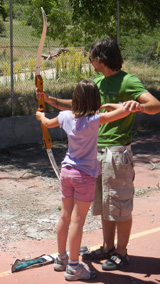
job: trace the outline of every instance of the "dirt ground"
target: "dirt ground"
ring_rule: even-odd
[[[52,169],[45,150],[43,146],[39,145],[31,145],[29,144],[12,148],[5,150],[0,153],[0,241],[0,245],[3,252],[8,248],[8,244],[22,240],[33,239],[37,240],[46,239],[56,239],[56,227],[61,211],[61,206],[60,187],[59,182]],[[134,133],[133,138],[132,148],[134,155],[136,178],[135,177],[136,198],[141,198],[143,203],[142,195],[155,190],[160,190],[160,149],[159,145],[160,131],[142,131],[138,133]],[[101,222],[99,216],[93,218],[89,210],[84,229],[85,232],[90,232],[101,228]],[[53,144],[53,153],[59,168],[68,144],[59,142]]]

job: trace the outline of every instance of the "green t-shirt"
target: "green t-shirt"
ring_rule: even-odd
[[[127,73],[123,71],[121,71],[116,74],[106,78],[104,75],[97,78],[96,77],[94,81],[97,85],[99,89],[101,98],[101,104],[110,103],[117,103],[126,101],[131,100],[136,100],[142,93],[148,92],[144,87],[141,81],[135,76]],[[99,130],[98,139],[98,146],[102,147],[105,146],[115,146],[126,145],[130,143],[132,138],[131,133],[134,121],[135,114],[132,113],[126,117],[119,120],[101,125]],[[104,111],[106,110],[101,110]]]

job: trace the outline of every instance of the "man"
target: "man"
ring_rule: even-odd
[[[114,270],[119,269],[125,266],[129,263],[129,258],[127,254],[127,246],[130,235],[132,223],[132,216],[134,189],[133,181],[134,179],[134,171],[132,159],[132,153],[130,144],[132,139],[131,132],[134,121],[134,111],[143,112],[149,114],[154,114],[160,112],[160,102],[155,98],[146,90],[141,82],[134,76],[125,72],[121,71],[123,61],[120,50],[115,40],[109,39],[103,39],[93,44],[90,51],[90,61],[97,72],[104,74],[94,80],[98,87],[100,92],[102,105],[112,103],[123,103],[125,107],[131,111],[131,114],[127,117],[108,124],[102,125],[99,130],[98,141],[98,157],[102,170],[102,175],[97,178],[95,200],[92,207],[93,215],[101,215],[103,232],[103,245],[97,250],[83,254],[83,259],[95,260],[96,259],[108,259],[102,265],[102,269],[107,270]],[[72,100],[63,100],[49,97],[44,92],[44,98],[46,102],[55,107],[62,110],[71,108]],[[115,247],[115,235],[117,231],[117,244]],[[112,110],[113,104],[107,109]],[[39,94],[37,91],[37,98],[39,98]]]
[[[104,239],[103,246],[99,249],[83,255],[83,259],[99,259],[108,258],[108,261],[102,264],[102,269],[107,270],[112,270],[119,269],[128,264],[129,260],[127,253],[127,246],[129,239],[132,223],[132,218],[131,214],[133,207],[134,185],[133,187],[134,173],[132,158],[132,154],[130,146],[131,140],[131,132],[134,120],[134,113],[131,113],[129,117],[101,126],[99,130],[98,143],[98,159],[102,168],[102,175],[97,179],[97,183],[95,201],[92,208],[94,215],[101,214],[102,218],[103,238]],[[122,58],[120,50],[116,42],[111,39],[103,39],[93,44],[90,51],[90,60],[96,72],[100,72],[104,75],[94,80],[100,90],[101,100],[101,104],[129,101],[124,103],[125,107],[130,109],[131,112],[137,111],[152,114],[160,111],[160,103],[147,91],[139,80],[134,76],[121,71],[122,63]],[[117,245],[115,248],[115,233],[117,229]]]

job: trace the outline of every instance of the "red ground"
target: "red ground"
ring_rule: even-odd
[[[141,139],[137,139],[133,144],[133,150],[136,164],[135,165],[136,176],[135,181],[135,187],[137,191],[134,202],[133,219],[133,225],[130,240],[128,246],[128,253],[130,257],[130,264],[122,271],[106,272],[101,270],[101,263],[88,263],[89,266],[97,270],[97,277],[93,280],[87,281],[90,283],[127,284],[154,283],[160,283],[160,208],[160,161],[159,140],[158,136],[146,138],[142,136]],[[53,272],[52,264],[39,267],[33,267],[24,271],[11,274],[10,269],[11,266],[17,258],[21,259],[30,256],[33,258],[41,255],[55,253],[57,250],[56,241],[51,239],[31,240],[29,239],[8,244],[7,248],[0,251],[0,283],[5,284],[13,284],[17,283],[22,284],[42,284],[65,283],[64,276],[64,272]],[[102,244],[102,233],[101,229],[98,229],[90,233],[84,233],[83,238],[82,245],[86,245],[90,248],[97,247]],[[77,281],[81,283],[85,282]]]

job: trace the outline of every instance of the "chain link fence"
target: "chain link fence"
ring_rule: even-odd
[[[31,26],[26,26],[21,22],[11,17],[13,8],[11,4],[12,1],[6,0],[6,4],[8,4],[8,8],[10,11],[10,18],[7,18],[3,23],[4,28],[0,35],[0,117],[20,115],[27,115],[35,113],[37,106],[37,101],[35,95],[35,71],[38,47],[40,42],[40,37],[38,38],[34,36],[34,31]],[[43,52],[41,56],[41,73],[43,80],[43,85],[45,90],[55,96],[67,97],[71,98],[73,89],[75,85],[75,81],[81,79],[83,72],[83,77],[90,77],[92,72],[88,62],[88,57],[82,48],[77,49],[71,48],[61,48],[52,41],[46,36]],[[47,110],[49,112],[49,105]]]
[[[34,31],[31,26],[24,25],[22,21],[12,18],[12,11],[13,9],[11,0],[5,0],[5,4],[7,5],[10,12],[10,17],[7,17],[4,22],[0,15],[0,27],[3,23],[3,30],[1,27],[0,40],[0,117],[35,114],[37,106],[37,101],[35,95],[35,70],[37,53],[40,40],[41,39],[34,36]],[[92,68],[91,64],[88,63],[88,54],[81,48],[77,49],[71,48],[61,48],[46,36],[43,52],[41,56],[41,74],[44,82],[43,84],[44,88],[48,93],[57,97],[66,98],[71,98],[73,89],[77,81],[83,78],[88,78],[92,79],[96,76]],[[122,54],[126,57],[135,57],[135,48],[133,45],[130,49],[122,50]],[[51,108],[48,105],[46,111],[50,112]],[[143,78],[143,70],[139,76]],[[160,71],[158,70],[156,65],[156,72]]]

